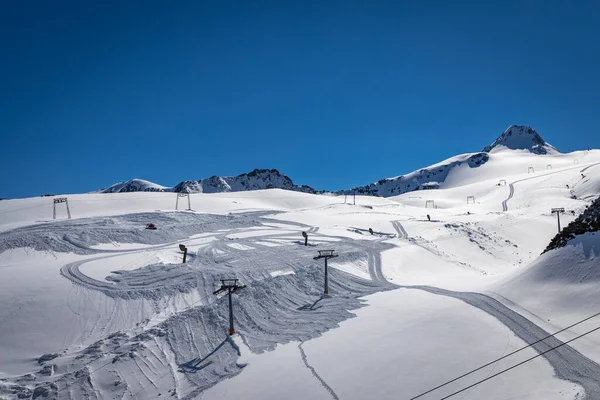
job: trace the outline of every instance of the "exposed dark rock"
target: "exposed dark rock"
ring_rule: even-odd
[[[570,240],[574,239],[577,235],[581,235],[588,232],[596,232],[600,230],[600,196],[575,220],[569,224],[559,233],[553,238],[542,254],[548,251],[565,246]]]
[[[557,151],[554,147],[550,145],[538,134],[536,130],[531,127],[527,126],[512,125],[507,129],[491,144],[485,147],[482,151],[488,153],[501,146],[514,150],[527,150],[535,154],[548,154],[548,151]]]
[[[38,364],[42,364],[53,359],[57,358],[60,355],[57,353],[49,353],[43,355],[37,359]]]

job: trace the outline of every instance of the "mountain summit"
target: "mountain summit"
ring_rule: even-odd
[[[531,127],[527,126],[511,125],[497,138],[495,142],[490,145],[485,147],[482,151],[488,153],[495,152],[508,149],[513,150],[527,150],[534,154],[555,154],[559,151],[551,145],[544,141],[542,137],[538,134],[536,130]]]

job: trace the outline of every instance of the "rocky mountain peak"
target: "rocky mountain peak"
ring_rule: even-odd
[[[558,150],[546,142],[544,140],[535,129],[529,126],[515,125],[511,125],[491,144],[485,147],[482,151],[487,153],[500,151],[508,149],[511,150],[527,150],[535,154],[551,154],[558,153]]]

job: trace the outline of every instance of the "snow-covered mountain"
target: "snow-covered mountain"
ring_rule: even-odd
[[[164,192],[201,193],[208,193],[231,192],[268,189],[275,188],[308,193],[317,193],[314,189],[306,185],[297,185],[287,176],[274,169],[256,169],[249,173],[245,173],[237,176],[228,176],[222,177],[218,176],[197,180],[189,180],[183,181],[172,187],[166,187],[145,180],[135,179],[125,182],[120,182],[98,191],[100,193],[135,192],[141,191]]]
[[[199,180],[189,180],[181,182],[172,189],[176,192],[199,193],[207,193],[230,192],[267,189],[275,188],[295,191],[309,193],[317,193],[314,189],[306,185],[297,185],[287,176],[274,169],[256,169],[249,173],[245,173],[237,176],[228,176],[224,177],[216,176]]]
[[[465,168],[470,169],[474,173],[497,154],[511,151],[517,155],[521,154],[534,155],[561,155],[559,151],[543,139],[536,130],[528,126],[511,125],[491,144],[485,147],[482,152],[461,154],[447,159],[441,162],[404,175],[382,179],[371,184],[337,192],[339,194],[361,194],[386,197],[395,196],[408,192],[427,189],[435,189],[443,187],[449,176],[460,171],[462,180],[465,176]],[[297,185],[287,176],[274,169],[256,169],[249,173],[236,176],[214,176],[204,179],[183,181],[173,187],[166,187],[144,180],[136,179],[126,182],[121,182],[99,191],[101,193],[148,191],[202,193],[232,192],[276,188],[308,193],[318,193],[312,187],[305,185]]]
[[[114,193],[137,192],[159,192],[172,191],[172,189],[167,187],[156,184],[152,182],[140,179],[134,179],[124,182],[120,182],[112,185],[106,188],[100,190],[97,192],[104,193]]]
[[[475,170],[487,163],[495,153],[508,150],[528,150],[531,154],[542,155],[548,154],[552,155],[559,154],[558,150],[546,142],[542,138],[533,128],[526,126],[511,125],[490,145],[485,147],[482,152],[474,153],[468,153],[449,158],[441,162],[407,174],[395,177],[383,179],[365,186],[362,186],[338,192],[344,194],[350,194],[354,193],[387,197],[399,195],[408,192],[427,189],[436,189],[442,187],[448,176],[455,170],[469,168]]]
[[[488,162],[489,158],[488,153],[468,153],[453,157],[441,162],[405,175],[383,179],[368,185],[340,192],[343,194],[352,194],[352,193],[387,197],[394,196],[417,190],[430,189],[437,189],[444,182],[451,171],[456,167],[466,165],[470,168],[477,168]]]
[[[527,126],[511,125],[491,144],[485,147],[482,151],[488,153],[506,150],[527,150],[534,154],[555,154],[559,153],[557,149],[548,143],[538,134],[536,130],[531,127]]]

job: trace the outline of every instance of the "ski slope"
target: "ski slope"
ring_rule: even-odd
[[[344,197],[275,190],[190,195],[192,211],[174,210],[176,194],[151,192],[67,195],[73,219],[68,220],[60,207],[57,220],[52,220],[52,197],[0,201],[0,398],[125,398],[219,398],[410,399],[462,374],[532,343],[528,348],[418,398],[438,400],[529,358],[527,363],[453,396],[459,399],[600,399],[600,333],[595,332],[543,355],[550,348],[600,326],[600,315],[540,343],[536,341],[600,311],[596,274],[598,235],[588,235],[563,248],[539,256],[556,232],[556,217],[549,209],[564,206],[563,227],[600,193],[600,151],[537,155],[518,150],[503,150],[490,154],[490,160],[476,169],[458,167],[451,170],[440,189],[410,192],[391,198],[357,196],[356,205],[344,204]],[[227,299],[212,295],[222,278],[238,278],[247,287],[232,296],[237,334],[227,338]],[[334,249],[340,256],[329,261],[329,295],[323,295],[323,263],[312,258],[323,249]],[[182,264],[179,243],[188,246],[188,263]],[[157,231],[145,230],[146,223],[155,223]],[[302,232],[308,232],[309,246],[304,246]],[[467,204],[467,196],[474,196],[475,204]],[[430,199],[436,208],[424,208]]]

